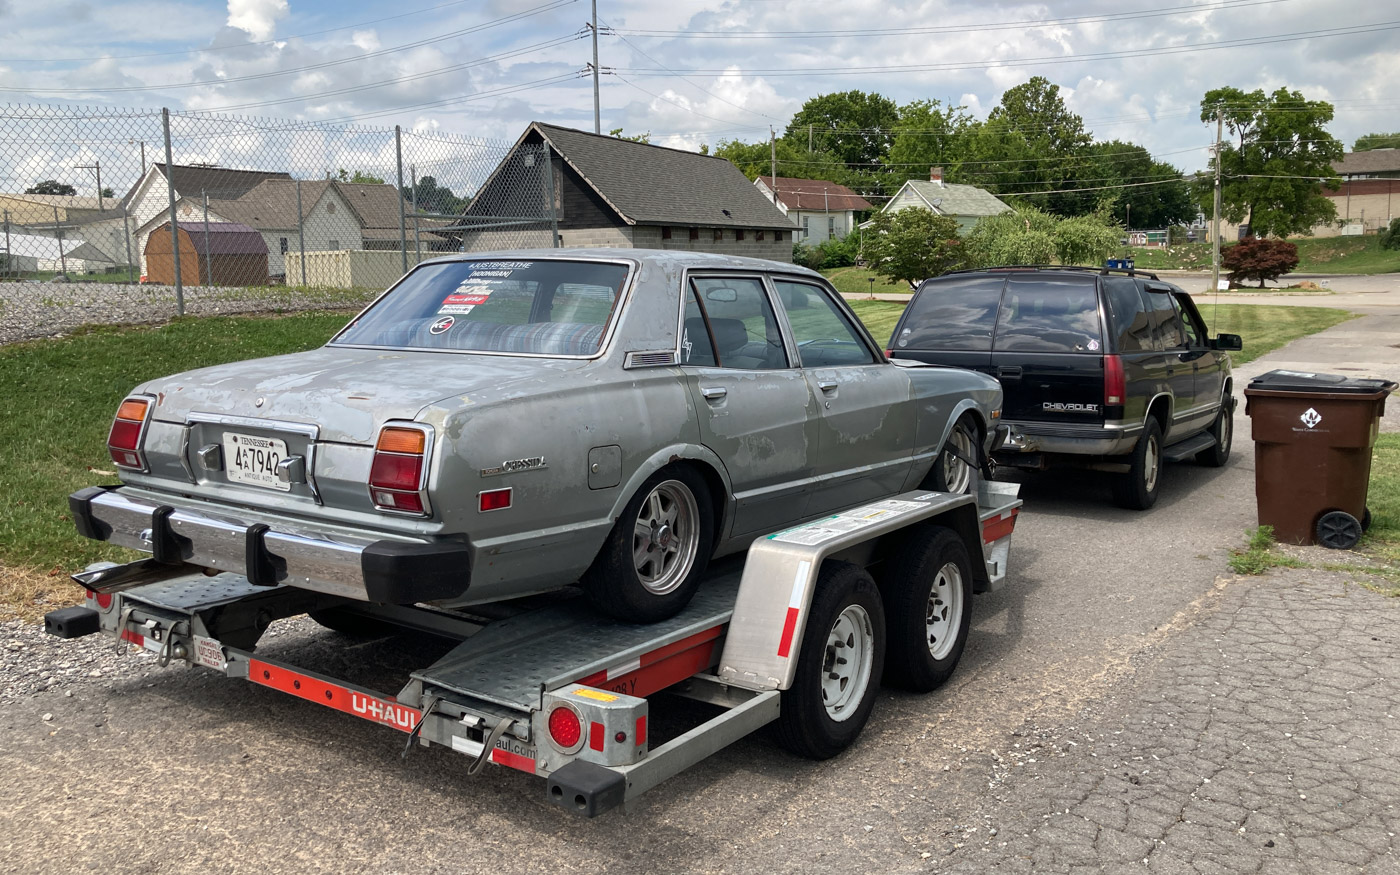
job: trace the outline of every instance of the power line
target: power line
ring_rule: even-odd
[[[470,102],[485,98],[498,96],[579,79],[583,74],[579,71],[572,72],[481,92],[417,104],[405,105],[374,112],[350,115],[322,120],[318,120],[318,124],[325,124],[383,117],[411,110],[431,108]]]
[[[386,49],[377,50],[347,58],[263,73],[219,79],[157,85],[127,86],[104,88],[33,88],[0,86],[0,92],[16,92],[58,94],[79,93],[114,93],[160,91],[172,89],[222,85],[240,82],[261,80],[311,71],[352,63],[445,41],[522,20],[575,2],[575,0],[552,0],[554,1],[524,11],[485,22],[439,36],[420,40]]]

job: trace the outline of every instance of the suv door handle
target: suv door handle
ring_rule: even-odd
[[[1000,378],[1019,379],[1022,377],[1022,366],[999,366],[996,370],[996,376]]]
[[[818,386],[821,390],[821,391],[828,394],[835,391],[838,387],[839,383],[833,380],[818,380]]]
[[[727,396],[727,389],[720,387],[702,387],[701,392],[703,397],[708,400],[718,400]]]

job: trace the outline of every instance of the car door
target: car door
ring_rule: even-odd
[[[703,273],[689,276],[681,330],[680,364],[693,398],[703,442],[720,457],[730,478],[735,505],[732,536],[778,530],[801,518],[812,479],[818,444],[818,404],[802,371],[793,366],[763,277],[754,274]]]
[[[882,360],[865,333],[830,289],[817,283],[775,276],[774,285],[780,308],[796,347],[798,363],[819,406],[819,436],[814,470],[817,478],[809,495],[806,515],[813,516],[868,502],[900,491],[912,465],[914,418],[911,383],[905,371]]]
[[[1147,281],[1143,285],[1148,305],[1152,313],[1154,329],[1164,355],[1166,380],[1173,396],[1171,426],[1163,441],[1166,445],[1190,434],[1192,421],[1198,416],[1194,368],[1186,334],[1170,286],[1162,283]]]
[[[1193,368],[1194,388],[1196,403],[1192,416],[1183,423],[1193,431],[1207,428],[1213,422],[1224,391],[1225,370],[1223,362],[1224,356],[1212,348],[1203,322],[1190,296],[1183,290],[1173,287],[1173,300],[1186,335],[1188,352],[1185,357]]]

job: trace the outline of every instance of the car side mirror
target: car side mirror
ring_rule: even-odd
[[[1243,349],[1242,336],[1235,334],[1221,333],[1211,343],[1212,348],[1217,350],[1234,351],[1239,351]]]

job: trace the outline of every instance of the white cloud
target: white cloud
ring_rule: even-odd
[[[254,40],[261,41],[271,38],[275,30],[276,22],[288,16],[290,11],[287,0],[227,0],[227,24],[232,27],[239,28],[248,32]]]

